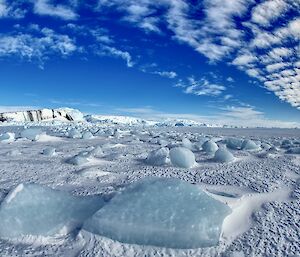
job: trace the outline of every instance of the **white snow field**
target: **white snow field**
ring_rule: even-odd
[[[222,257],[241,256],[300,256],[300,131],[296,129],[246,129],[174,126],[160,126],[153,124],[126,122],[114,123],[101,119],[101,122],[71,122],[57,121],[15,123],[7,121],[0,126],[0,257],[25,256],[77,256],[82,257],[139,256],[218,256]]]

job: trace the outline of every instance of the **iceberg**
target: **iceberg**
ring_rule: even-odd
[[[84,230],[110,238],[124,243],[155,246],[173,248],[186,249],[216,246],[218,243],[224,218],[232,211],[227,205],[220,202],[208,195],[197,186],[174,178],[146,178],[128,186],[125,190],[120,192],[107,204],[84,223],[83,228]]]
[[[84,197],[74,196],[66,192],[55,190],[48,187],[34,184],[20,184],[8,194],[1,204],[0,207],[0,237],[7,238],[16,238],[21,236],[30,235],[43,236],[64,235],[69,233],[75,229],[81,226],[83,222],[91,216],[104,205],[104,200],[97,196],[88,196]]]
[[[145,160],[146,163],[150,165],[159,166],[163,165],[167,163],[167,161],[169,154],[169,149],[165,147],[159,149],[158,150],[154,150],[150,152]]]
[[[195,157],[194,153],[190,150],[184,147],[175,147],[171,149],[169,154],[170,156],[171,163],[175,166],[183,168],[191,168],[195,163]]]

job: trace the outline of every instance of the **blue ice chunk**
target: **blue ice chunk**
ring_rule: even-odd
[[[195,163],[195,157],[194,153],[190,150],[184,147],[175,147],[171,149],[169,154],[170,156],[171,163],[175,166],[182,168],[191,168]]]
[[[259,145],[257,145],[254,141],[250,140],[244,140],[242,145],[242,149],[245,150],[257,150],[261,149]]]
[[[226,146],[231,149],[236,150],[240,149],[242,148],[243,140],[244,139],[234,138],[230,138],[226,139]]]
[[[48,187],[34,184],[20,184],[8,194],[1,204],[0,207],[0,237],[7,238],[14,238],[26,235],[46,236],[50,236],[58,234],[66,234],[82,225],[83,221],[90,217],[104,205],[104,200],[98,196],[88,196],[84,197],[78,196],[74,196],[66,192],[55,190]]]
[[[205,141],[207,142],[203,143],[202,148],[207,154],[213,154],[217,151],[219,147],[218,146],[213,140],[208,140],[210,141]]]
[[[42,134],[42,130],[38,128],[30,128],[23,130],[20,134],[20,135],[22,138],[26,138],[30,140],[34,141],[38,140],[41,134]]]
[[[215,152],[214,159],[215,161],[219,162],[226,163],[230,162],[234,160],[234,158],[233,154],[229,151],[228,151],[226,147],[221,147]]]
[[[52,147],[47,147],[49,148],[45,148],[43,151],[43,155],[48,156],[54,156],[56,153],[56,149]]]
[[[163,165],[167,163],[167,161],[169,154],[169,149],[165,147],[162,147],[162,148],[155,150],[154,150],[150,152],[145,160],[146,163],[150,165],[159,166]]]
[[[193,248],[208,247],[217,245],[219,240],[222,225],[224,218],[232,211],[228,206],[216,200],[201,190],[199,186],[193,185],[178,179],[168,178],[147,178],[130,185],[123,191],[119,193],[106,205],[84,223],[83,228],[88,231],[97,234],[126,243],[184,249]]]

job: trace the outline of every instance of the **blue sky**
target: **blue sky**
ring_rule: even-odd
[[[5,111],[19,109],[66,106],[79,109],[87,113],[129,115],[155,119],[176,118],[194,119],[205,122],[254,126],[300,126],[300,0],[274,0],[261,1],[247,0],[206,0],[200,1],[166,0],[155,1],[147,0],[98,0],[90,1],[68,0],[63,1],[45,0],[0,0],[0,31],[1,93],[0,110]]]

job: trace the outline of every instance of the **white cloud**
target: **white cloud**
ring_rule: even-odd
[[[129,52],[120,50],[116,48],[111,46],[103,45],[98,52],[99,55],[104,55],[111,56],[123,59],[126,63],[128,67],[132,67],[134,66],[134,62],[132,61],[132,57]]]
[[[212,83],[210,83],[207,79],[203,78],[199,80],[197,80],[193,77],[189,77],[186,84],[181,81],[178,82],[175,86],[175,87],[179,87],[184,88],[183,92],[187,94],[193,94],[199,96],[218,96],[222,94],[226,89],[226,87],[225,86]]]
[[[51,0],[34,0],[34,12],[37,14],[41,15],[45,15],[57,17],[66,20],[72,20],[76,19],[78,15],[75,13],[73,9],[72,10],[69,6],[59,5],[61,4],[53,5],[51,2]]]
[[[272,21],[273,21],[282,15],[289,9],[289,5],[287,1],[281,0],[267,0],[257,5],[252,11],[252,21],[260,25],[261,26],[269,26]]]
[[[31,106],[0,106],[0,113],[9,112],[24,111],[31,110],[35,110],[40,108],[41,107]]]
[[[154,74],[159,75],[159,76],[168,78],[172,79],[176,77],[177,77],[177,73],[173,71],[155,71],[150,73]]]
[[[76,50],[76,46],[73,40],[66,35],[57,34],[52,30],[45,28],[41,30],[41,35],[37,36],[34,36],[30,34],[18,34],[4,35],[0,35],[0,56],[9,56],[14,55],[21,58],[25,58],[29,60],[35,59],[42,63],[44,59],[48,56],[54,53],[58,53],[64,56],[72,53]]]

